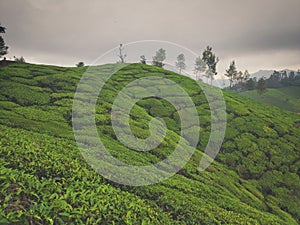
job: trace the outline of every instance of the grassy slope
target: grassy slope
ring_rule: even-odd
[[[228,128],[226,138],[218,158],[223,164],[216,162],[203,173],[198,172],[197,167],[209,135],[209,112],[203,93],[192,80],[164,70],[148,66],[134,65],[125,68],[112,78],[100,94],[96,114],[96,120],[101,138],[113,155],[124,161],[134,164],[146,164],[159,161],[171,152],[178,139],[179,127],[174,108],[165,101],[150,98],[139,102],[132,112],[132,130],[138,135],[145,137],[149,134],[145,128],[152,117],[162,115],[171,131],[161,146],[153,151],[143,154],[131,151],[121,145],[115,138],[110,125],[109,111],[114,97],[123,86],[139,77],[156,75],[168,78],[178,83],[190,93],[199,111],[202,126],[200,130],[201,138],[196,152],[189,163],[176,175],[162,183],[145,187],[132,188],[112,183],[98,176],[85,162],[75,144],[70,124],[72,99],[76,85],[85,68],[66,68],[25,64],[13,64],[8,67],[0,68],[0,119],[0,148],[1,164],[0,221],[33,221],[33,223],[70,222],[93,224],[97,219],[105,223],[114,222],[124,224],[146,223],[153,224],[173,224],[177,223],[200,224],[296,224],[300,217],[299,173],[300,169],[299,152],[300,146],[298,138],[300,131],[292,126],[300,120],[299,116],[254,102],[246,98],[225,92],[228,111]],[[99,68],[105,70],[111,66],[107,65]]]
[[[291,87],[275,88],[266,89],[268,90],[264,94],[260,95],[255,90],[251,91],[248,91],[240,93],[241,95],[249,97],[252,99],[266,103],[284,109],[295,112],[300,113],[300,87],[298,86],[289,86]]]

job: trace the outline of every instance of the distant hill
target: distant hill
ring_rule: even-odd
[[[274,71],[275,70],[260,70],[254,73],[250,74],[250,78],[255,78],[255,76],[257,80],[263,77],[265,78],[269,78]]]
[[[129,83],[143,77],[163,77],[180,85],[190,96],[196,107],[200,122],[200,127],[190,127],[201,135],[196,150],[189,162],[174,176],[160,183],[148,186],[131,187],[115,183],[98,175],[85,161],[78,148],[74,138],[72,126],[72,107],[74,95],[77,85],[86,67],[70,68],[22,63],[12,63],[6,67],[0,67],[0,224],[241,224],[260,224],[297,225],[300,221],[300,125],[300,115],[268,105],[228,91],[223,91],[227,109],[227,127],[225,139],[217,158],[205,172],[198,171],[199,162],[207,145],[211,128],[211,112],[203,91],[194,80],[160,68],[139,64],[131,64],[119,71],[108,80],[100,93],[95,110],[95,120],[99,137],[113,156],[124,162],[135,165],[147,165],[159,162],[171,154],[181,137],[180,119],[176,110],[168,101],[158,98],[146,98],[137,102],[130,113],[130,128],[137,137],[146,138],[150,135],[149,124],[156,117],[162,118],[167,126],[166,136],[162,143],[152,150],[147,152],[134,151],[123,145],[117,138],[111,124],[111,111],[113,102],[120,91]],[[114,65],[102,65],[93,67],[97,74],[97,79],[102,79],[104,72],[112,70]],[[218,107],[219,102],[215,99],[212,107]],[[88,129],[86,131],[86,141],[90,138]],[[156,87],[152,86],[154,92]]]
[[[255,76],[258,81],[260,78],[264,78],[267,79],[273,74],[274,70],[258,70],[260,71],[250,74],[250,75],[251,78],[255,78]],[[286,71],[288,75],[291,71],[294,71],[292,70],[286,69],[284,70],[280,70],[277,72],[282,72]],[[296,72],[295,70],[294,72]]]

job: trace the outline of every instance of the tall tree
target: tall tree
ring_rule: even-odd
[[[249,74],[248,70],[245,70],[243,76],[243,81],[246,82],[250,77],[250,72]]]
[[[196,58],[194,66],[194,72],[196,76],[196,80],[199,80],[198,74],[204,73],[206,70],[206,64],[202,59],[200,56]]]
[[[230,82],[230,89],[232,89],[232,85],[234,80],[236,77],[238,73],[236,68],[235,61],[232,61],[230,64],[229,68],[226,71],[225,77],[226,75],[229,78]]]
[[[6,46],[4,41],[2,37],[0,35],[0,57],[1,57],[7,54],[8,47]]]
[[[5,55],[7,54],[8,47],[6,46],[3,38],[2,37],[1,35],[0,38],[0,58]],[[6,28],[1,25],[1,22],[0,25],[0,33],[5,33],[6,29]]]
[[[245,91],[249,88],[247,86],[247,82],[248,82],[250,78],[250,74],[249,74],[248,70],[243,71],[245,72],[240,76],[239,86],[241,89],[241,91]]]
[[[119,47],[119,55],[118,55],[120,59],[121,64],[122,63],[125,63],[125,59],[127,55],[125,54],[124,56],[123,51],[124,49],[123,44],[120,44]]]
[[[185,61],[185,57],[183,53],[179,54],[177,57],[177,59],[176,64],[175,62],[177,68],[179,68],[179,73],[181,74],[182,69],[185,69],[186,67]]]
[[[260,78],[257,83],[257,92],[260,94],[264,94],[262,93],[266,92],[266,86],[264,78]]]
[[[211,71],[213,70],[209,68],[205,71],[205,75],[203,75],[207,78],[207,82],[208,84],[210,78],[211,83],[212,85],[212,80],[214,79],[214,75],[215,75],[213,71]]]
[[[236,76],[235,78],[236,84],[240,85],[242,82],[244,78],[244,75],[242,71],[239,71]]]
[[[219,60],[212,51],[212,47],[208,46],[207,47],[205,51],[204,51],[202,55],[202,59],[206,64],[208,68],[207,72],[207,76],[211,79],[211,85],[213,80],[215,75],[217,75],[216,68],[216,66]]]
[[[294,71],[290,71],[288,78],[291,80],[295,78],[295,72]]]
[[[155,66],[162,67],[164,66],[163,62],[166,58],[166,50],[165,50],[161,48],[157,51],[156,50],[156,54],[153,58],[152,64]]]

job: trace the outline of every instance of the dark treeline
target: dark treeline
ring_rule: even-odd
[[[264,92],[266,88],[277,88],[289,86],[300,86],[300,70],[296,71],[274,71],[269,78],[263,78],[257,79],[256,77],[252,78],[248,77],[243,77],[243,79],[235,80],[237,82],[233,82],[232,86],[227,88],[229,89],[236,92],[240,92],[244,91],[253,90],[257,89],[257,91],[262,93]]]
[[[292,71],[291,71],[288,73],[287,71],[283,71],[279,72],[280,71],[274,71],[272,75],[267,79],[265,80],[266,86],[266,87],[271,88],[277,88],[287,86],[300,86],[300,70],[296,71],[298,72]]]

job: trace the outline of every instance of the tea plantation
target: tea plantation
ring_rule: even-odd
[[[198,165],[208,141],[211,127],[209,106],[203,91],[194,81],[188,78],[160,68],[139,64],[128,65],[111,77],[100,92],[95,109],[95,116],[99,137],[114,157],[133,165],[149,165],[160,161],[172,153],[180,138],[180,121],[175,108],[166,100],[152,97],[139,100],[130,113],[130,124],[132,132],[141,139],[150,136],[149,123],[156,116],[163,118],[167,126],[166,136],[161,144],[152,151],[144,152],[135,151],[127,148],[117,139],[111,124],[111,111],[114,100],[122,88],[138,78],[155,76],[169,79],[177,83],[190,95],[197,109],[201,126],[197,130],[201,136],[195,152],[190,161],[176,174],[163,182],[149,186],[133,187],[115,183],[98,175],[86,162],[80,152],[75,141],[72,128],[72,104],[77,85],[87,67],[71,68],[10,62],[8,66],[0,68],[0,224],[287,224],[300,224],[300,115],[276,108],[227,91],[223,91],[226,102],[227,112],[227,127],[225,139],[216,160],[203,172],[199,172]],[[95,67],[99,73],[110,70],[113,64]]]

